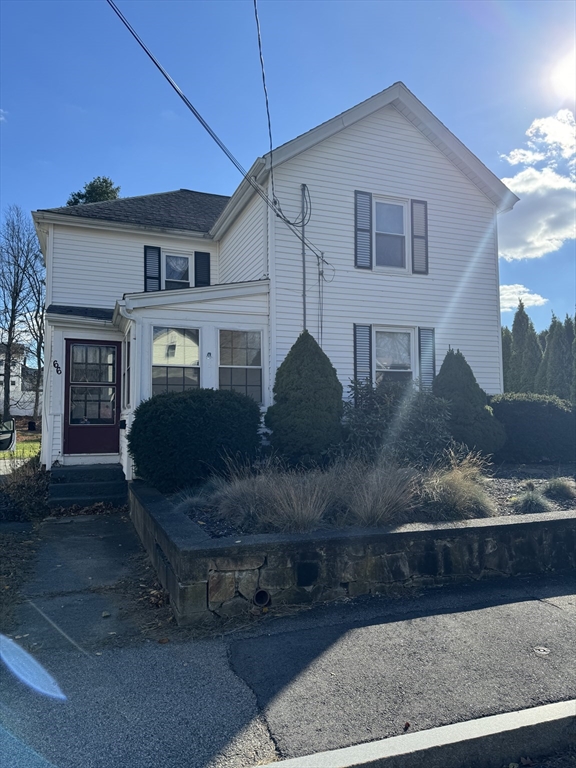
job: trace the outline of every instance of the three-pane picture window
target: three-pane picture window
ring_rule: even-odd
[[[258,403],[262,403],[262,368],[261,335],[260,331],[245,331],[219,330],[219,354],[220,358],[219,373],[219,389],[236,391],[253,398]]]
[[[398,203],[375,201],[375,266],[406,269],[405,205]]]
[[[198,329],[188,329],[161,327],[153,327],[152,395],[168,392],[179,392],[200,387],[199,334]]]

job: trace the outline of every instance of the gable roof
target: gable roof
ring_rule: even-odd
[[[44,213],[106,221],[162,228],[171,228],[196,232],[208,233],[225,207],[230,197],[181,189],[176,191],[124,198],[114,200],[48,209],[39,209]]]
[[[417,98],[401,81],[397,83],[305,133],[280,146],[256,161],[248,173],[250,177],[254,176],[257,183],[262,183],[270,170],[271,162],[277,167],[332,136],[387,106],[393,106],[432,143],[496,205],[498,212],[507,212],[520,199],[491,171],[437,118]],[[234,220],[254,193],[250,184],[244,179],[232,196],[212,230],[212,236],[220,236]]]

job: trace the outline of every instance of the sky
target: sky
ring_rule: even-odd
[[[564,0],[258,0],[274,145],[278,146],[400,80],[497,176],[521,198],[513,211],[499,217],[499,239],[502,324],[510,326],[520,297],[538,331],[548,326],[553,312],[561,318],[575,310],[575,229],[576,167],[574,56],[576,41],[576,2]],[[110,176],[125,197],[184,188],[231,195],[242,177],[142,52],[105,0],[0,0],[0,208],[16,203],[26,211],[59,206],[95,176]],[[252,0],[116,0],[117,5],[186,95],[245,168],[268,150],[268,136]]]

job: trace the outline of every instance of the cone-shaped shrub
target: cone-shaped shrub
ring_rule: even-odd
[[[197,485],[213,473],[224,471],[229,456],[252,457],[260,444],[260,409],[253,399],[232,391],[197,389],[179,393],[159,394],[141,403],[135,411],[134,420],[128,436],[129,451],[134,460],[139,476],[164,492],[170,492],[184,487]]]
[[[504,428],[496,419],[487,403],[486,395],[477,382],[471,368],[460,351],[449,350],[433,383],[433,394],[450,402],[450,428],[454,441],[466,444],[470,450],[478,450],[486,454],[492,454],[501,448],[506,438]]]
[[[293,464],[301,463],[306,464],[321,462],[324,454],[340,441],[342,408],[342,388],[335,369],[328,358],[308,331],[303,331],[277,371],[274,387],[275,404],[268,409],[265,419],[266,426],[272,430],[271,441],[273,447],[287,460]]]

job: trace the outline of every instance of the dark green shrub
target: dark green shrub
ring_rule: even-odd
[[[554,461],[567,462],[574,461],[576,451],[575,426],[575,415],[567,401],[561,400],[557,397],[526,393],[518,394],[511,393],[492,397],[491,404],[496,418],[504,425],[507,436],[506,444],[496,453],[495,460],[509,462],[530,463],[544,461]]]
[[[371,461],[381,454],[394,461],[419,467],[425,466],[434,460],[447,446],[451,439],[449,427],[449,407],[447,402],[431,394],[418,391],[411,382],[397,382],[383,381],[376,386],[368,382],[354,382],[351,386],[351,400],[344,405],[344,453],[363,457]]]
[[[337,374],[329,359],[308,331],[303,331],[278,369],[274,386],[275,403],[268,410],[265,417],[266,426],[273,431],[270,440],[273,448],[291,464],[311,464],[321,462],[326,453],[339,442],[341,433],[342,397],[342,386],[337,378]]]
[[[259,446],[260,409],[252,399],[232,391],[198,389],[185,392],[161,394],[141,403],[135,411],[134,421],[128,436],[129,451],[134,460],[138,475],[163,492],[170,492],[186,486],[193,486],[205,480],[210,474],[224,470],[227,457],[238,455],[252,457]]]
[[[472,370],[461,352],[449,349],[438,374],[433,381],[433,394],[450,402],[450,428],[453,439],[457,442],[465,444],[470,450],[478,450],[485,454],[492,454],[499,450],[504,444],[506,437],[504,429],[495,416],[487,402],[487,396],[478,384]]]

